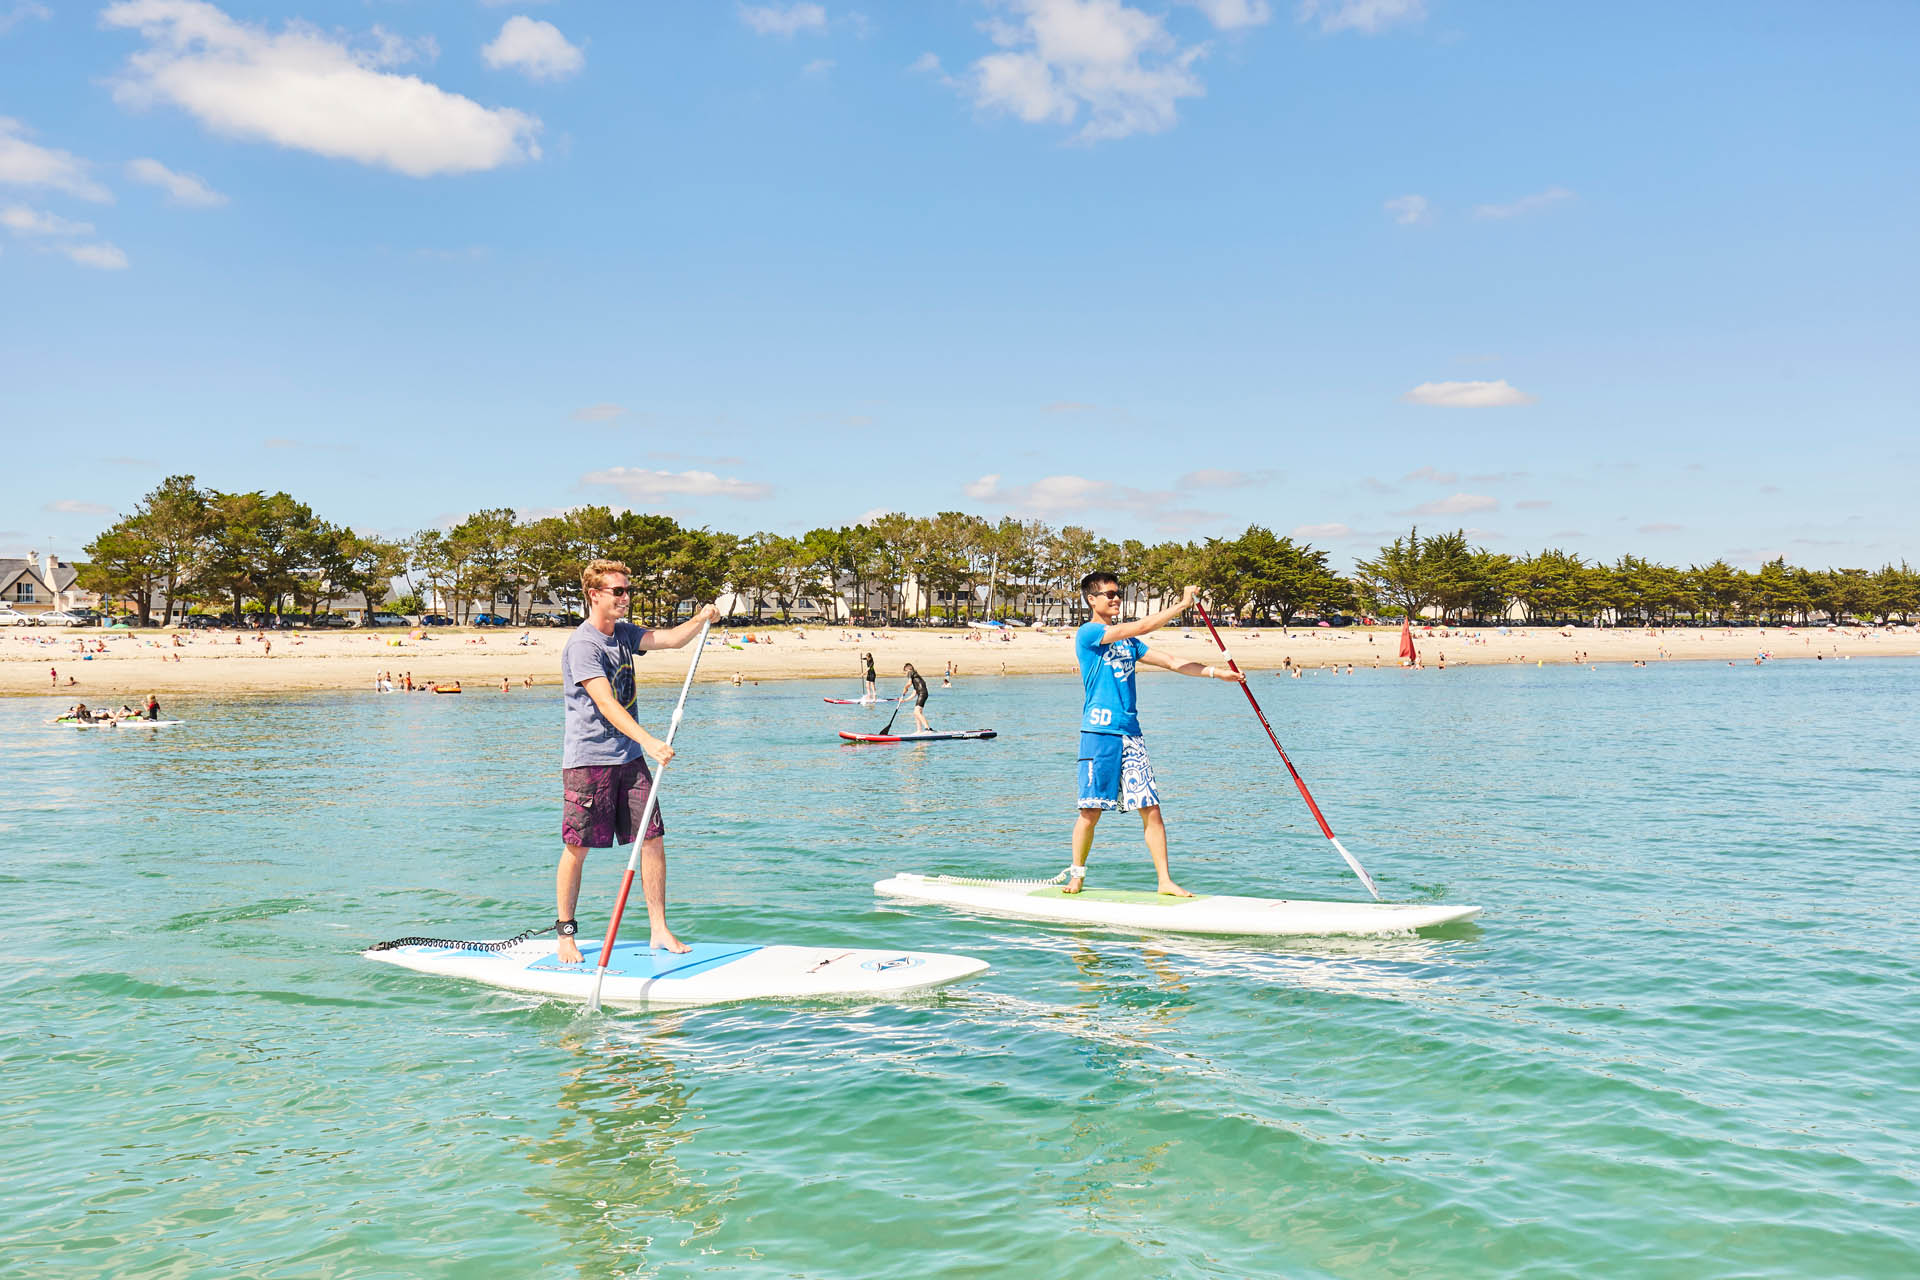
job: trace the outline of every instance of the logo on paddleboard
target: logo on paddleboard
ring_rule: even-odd
[[[921,957],[906,955],[866,961],[860,966],[864,970],[874,972],[884,972],[890,970],[917,967],[925,962]]]

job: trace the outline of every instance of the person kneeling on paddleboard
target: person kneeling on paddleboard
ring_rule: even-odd
[[[714,605],[703,606],[685,623],[669,629],[645,629],[625,620],[631,592],[629,570],[623,563],[596,559],[581,575],[589,616],[569,637],[562,655],[564,721],[562,855],[556,877],[558,959],[564,963],[581,963],[574,916],[587,850],[642,839],[640,875],[654,946],[679,953],[689,950],[666,925],[664,824],[657,805],[645,833],[635,831],[653,781],[645,759],[650,755],[664,765],[675,751],[638,724],[633,713],[636,700],[634,661],[641,652],[684,646],[698,634],[703,624],[721,616]]]
[[[1075,646],[1085,690],[1079,749],[1079,811],[1072,837],[1072,858],[1064,893],[1081,892],[1099,816],[1106,810],[1138,811],[1142,816],[1145,840],[1158,876],[1158,892],[1174,896],[1192,896],[1171,879],[1165,829],[1152,768],[1145,749],[1136,707],[1135,668],[1140,662],[1180,674],[1241,682],[1244,678],[1229,667],[1217,668],[1153,653],[1139,637],[1163,627],[1184,613],[1198,596],[1197,588],[1188,586],[1177,604],[1136,622],[1118,623],[1122,593],[1115,575],[1097,571],[1083,578],[1080,588],[1094,618],[1076,631]]]

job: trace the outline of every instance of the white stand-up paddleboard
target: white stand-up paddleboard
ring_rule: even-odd
[[[966,979],[987,970],[987,962],[971,957],[913,951],[700,942],[687,953],[673,953],[641,943],[617,943],[600,993],[603,1003],[626,1006],[689,1006],[748,1000],[881,997],[921,991]],[[497,952],[442,946],[409,945],[364,951],[364,957],[425,973],[455,977],[507,989],[572,1000],[587,1000],[593,986],[600,943],[582,941],[583,963],[568,966],[557,959],[557,939],[549,937],[526,941]]]
[[[1481,911],[1477,906],[1298,900],[1226,895],[1200,895],[1190,898],[1167,897],[1154,892],[1089,888],[1069,896],[1058,885],[1034,881],[1002,881],[902,873],[874,884],[877,894],[1001,916],[1153,932],[1257,936],[1358,935],[1400,933],[1471,919]]]
[[[108,720],[89,722],[83,722],[65,719],[48,722],[61,727],[84,730],[91,729],[122,728],[146,728],[150,729],[177,726],[185,722],[177,720],[148,720],[141,718],[124,718],[117,720]]]

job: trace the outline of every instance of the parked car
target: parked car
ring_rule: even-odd
[[[441,614],[422,614],[420,620],[420,626],[435,626],[444,627],[454,625],[452,618]]]
[[[400,615],[389,613],[379,612],[367,616],[360,625],[367,627],[394,626],[407,626],[407,620]]]
[[[470,624],[474,626],[485,627],[502,627],[510,625],[509,620],[501,615],[485,613],[471,615]]]
[[[11,606],[0,602],[0,626],[29,626],[37,624],[34,616],[16,610]]]
[[[35,625],[59,627],[89,625],[90,620],[70,610],[55,610],[42,614],[29,616],[29,621]]]

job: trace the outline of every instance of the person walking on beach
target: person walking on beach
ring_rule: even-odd
[[[1075,634],[1075,647],[1085,690],[1080,728],[1078,816],[1072,834],[1072,858],[1064,893],[1081,892],[1098,821],[1105,810],[1138,811],[1142,817],[1144,838],[1158,877],[1158,891],[1165,896],[1193,896],[1172,880],[1168,861],[1167,838],[1151,764],[1146,752],[1137,713],[1135,671],[1141,662],[1183,675],[1245,682],[1234,669],[1178,660],[1150,650],[1140,637],[1166,626],[1186,611],[1197,597],[1197,588],[1188,586],[1177,603],[1140,621],[1118,623],[1122,594],[1116,575],[1098,570],[1084,577],[1080,587],[1093,615]]]
[[[907,663],[902,667],[907,679],[900,694],[903,699],[910,694],[914,697],[913,714],[919,733],[932,733],[931,727],[924,713],[924,709],[928,696],[928,687],[924,679],[917,671],[912,663]]]
[[[877,699],[877,676],[873,656],[870,651],[864,655],[865,672],[864,677],[864,690],[863,699],[867,701],[873,701]]]
[[[625,620],[631,593],[629,569],[618,561],[595,560],[583,571],[582,584],[589,615],[564,644],[561,663],[564,711],[562,853],[556,875],[558,957],[562,963],[580,963],[575,913],[587,851],[641,840],[641,882],[654,947],[680,953],[690,950],[666,927],[664,821],[657,806],[645,832],[635,831],[652,785],[646,755],[666,764],[675,751],[636,722],[634,661],[645,651],[683,647],[720,613],[713,605],[702,606],[686,623],[667,629],[645,629]]]

